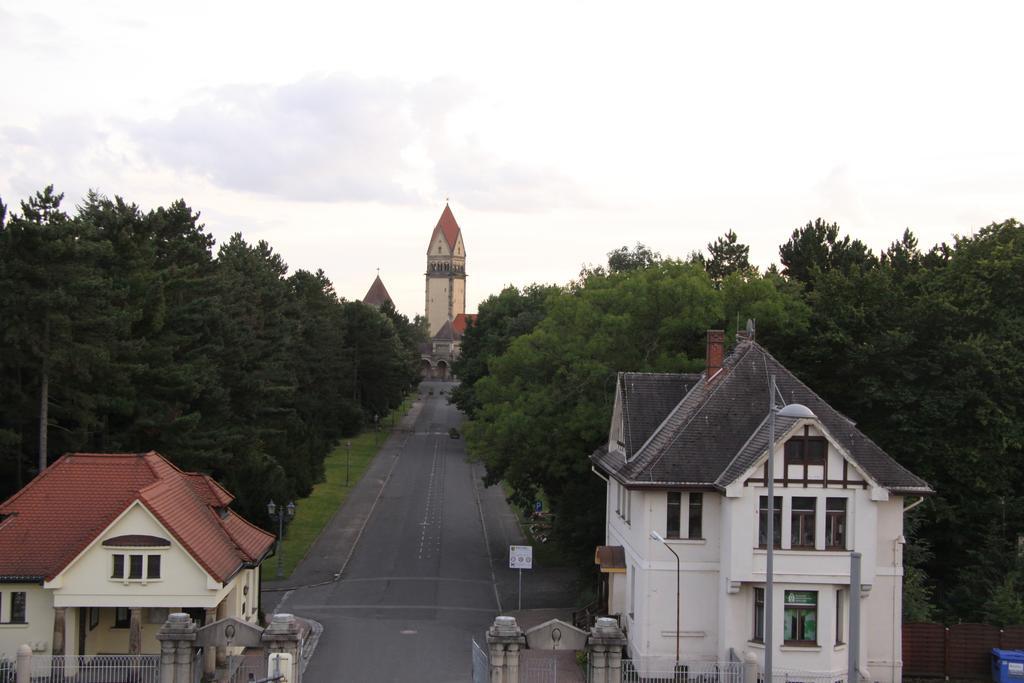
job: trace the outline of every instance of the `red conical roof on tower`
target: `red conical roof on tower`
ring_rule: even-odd
[[[438,231],[442,232],[450,248],[454,249],[458,237],[460,233],[460,229],[448,204],[447,203],[436,226],[431,236],[430,244],[433,244],[434,236]]]

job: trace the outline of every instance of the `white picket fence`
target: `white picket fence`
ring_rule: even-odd
[[[159,655],[104,655],[86,656],[54,655],[33,655],[31,661],[31,683],[160,683]],[[14,680],[12,665],[10,681]],[[3,683],[8,682],[0,678]]]

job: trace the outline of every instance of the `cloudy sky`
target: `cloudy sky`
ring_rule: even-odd
[[[879,250],[910,227],[926,247],[1007,217],[1024,218],[1024,7],[1021,3],[861,2],[838,3],[542,2],[191,2],[0,0],[0,198],[11,205],[51,182],[74,204],[90,188],[152,208],[184,197],[220,242],[235,231],[270,242],[294,269],[323,267],[346,298],[361,298],[378,269],[401,311],[421,314],[426,243],[447,197],[463,230],[468,252],[469,309],[507,283],[565,282],[618,246],[640,242],[680,258],[731,228],[751,247],[752,261],[767,266],[794,228],[820,215]]]

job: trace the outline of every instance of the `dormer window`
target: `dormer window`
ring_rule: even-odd
[[[162,552],[171,546],[167,539],[146,535],[123,535],[105,540],[102,545],[109,549],[118,549],[111,556],[111,570],[110,579],[125,582],[146,582],[161,579]]]
[[[111,579],[129,581],[149,581],[161,578],[161,556],[157,554],[128,554],[114,553],[112,557],[112,566]]]
[[[809,428],[805,427],[803,435],[791,438],[785,445],[785,458],[787,467],[791,465],[825,465],[828,449],[828,442],[823,436],[809,436]]]

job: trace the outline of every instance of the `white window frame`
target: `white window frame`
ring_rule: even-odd
[[[118,547],[116,552],[111,550],[108,559],[108,565],[111,569],[108,576],[109,581],[126,585],[133,583],[144,585],[162,581],[165,573],[165,561],[166,549],[149,547],[140,548]],[[142,557],[142,578],[130,578],[131,571],[130,558],[134,555]],[[160,576],[149,577],[149,558],[154,555],[160,557]],[[113,575],[114,556],[122,556],[122,577],[117,577]]]

